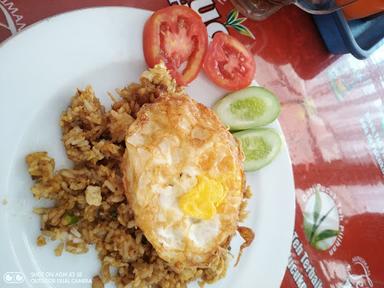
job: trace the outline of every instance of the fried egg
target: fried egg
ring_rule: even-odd
[[[160,97],[153,103],[145,104],[138,113],[137,118],[130,126],[125,140],[126,146],[122,167],[126,195],[135,215],[135,221],[161,258],[175,267],[207,267],[212,259],[227,248],[229,241],[236,231],[239,218],[239,211],[244,189],[243,155],[236,140],[213,112],[208,108],[185,95],[177,96],[168,95]]]

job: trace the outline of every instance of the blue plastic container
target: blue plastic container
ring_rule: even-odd
[[[381,45],[384,44],[384,13],[362,19],[347,21],[341,11],[339,11],[334,13],[325,15],[314,15],[313,18],[329,51],[333,54],[343,54],[350,53],[359,59],[365,59],[375,50]]]

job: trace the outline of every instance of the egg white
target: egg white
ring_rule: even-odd
[[[243,155],[236,140],[210,109],[186,96],[170,96],[161,96],[153,103],[144,105],[139,112],[136,121],[130,126],[126,139],[126,150],[122,166],[126,194],[135,215],[136,222],[162,259],[178,267],[203,267],[208,266],[210,259],[222,251],[236,230],[244,188]],[[179,206],[178,199],[196,185],[200,176],[205,176],[220,182],[226,191],[226,196],[215,215],[210,219],[206,220],[194,218],[185,214]]]

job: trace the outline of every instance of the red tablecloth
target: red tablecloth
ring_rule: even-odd
[[[384,54],[384,47],[375,52],[368,60],[360,61],[350,56],[336,57],[328,53],[310,16],[294,7],[286,7],[265,21],[259,22],[246,21],[242,23],[250,31],[242,35],[226,22],[228,14],[233,8],[228,0],[197,0],[193,1],[175,0],[42,0],[38,1],[0,0],[0,42],[38,20],[67,11],[87,7],[109,5],[120,5],[155,10],[171,4],[188,4],[201,14],[206,24],[226,30],[246,44],[255,55],[257,65],[256,80],[279,95],[283,107],[280,119],[291,155],[295,179],[297,208],[295,229],[289,263],[281,287],[344,287],[384,287],[384,267],[382,261],[384,257]]]

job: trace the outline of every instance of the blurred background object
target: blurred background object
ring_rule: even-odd
[[[345,16],[348,20],[351,20],[358,19],[373,15],[378,13],[382,13],[384,10],[384,0],[359,0],[343,8],[343,12]]]
[[[343,9],[327,15],[313,15],[314,20],[329,51],[333,54],[343,54],[350,53],[358,59],[365,59],[380,46],[384,43],[384,0],[360,0]]]
[[[231,0],[235,7],[245,16],[250,19],[255,20],[262,20],[266,18],[284,6],[294,4],[302,9],[307,12],[313,14],[325,14],[334,12],[344,7],[346,7],[358,1],[358,0]],[[360,0],[362,2],[369,2],[364,0]],[[383,0],[376,0],[379,1]]]
[[[350,53],[359,59],[365,59],[384,42],[384,0],[231,0],[234,5],[243,15],[252,20],[256,20],[262,22],[280,9],[291,4],[296,5],[304,11],[312,14],[322,38],[328,50],[332,54],[337,55]]]

